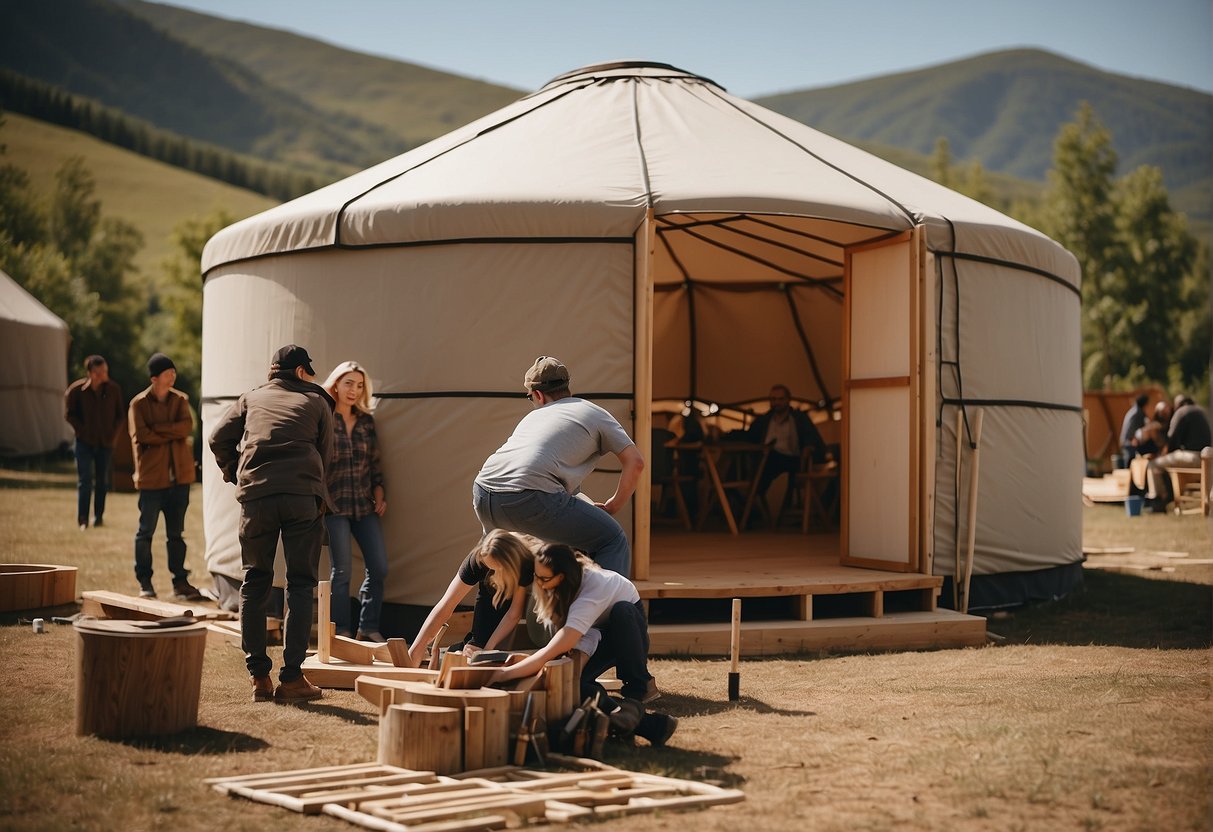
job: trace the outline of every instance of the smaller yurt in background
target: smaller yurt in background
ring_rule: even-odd
[[[0,364],[0,456],[10,457],[35,455],[53,451],[72,438],[71,428],[64,419],[63,398],[67,383],[67,359],[71,339],[67,324],[43,305],[6,273],[0,270],[0,354],[5,358]]]

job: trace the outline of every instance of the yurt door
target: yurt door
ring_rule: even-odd
[[[848,249],[845,257],[843,435],[841,563],[898,571],[917,571],[919,560],[919,462],[918,445],[920,413],[920,316],[921,234],[912,230],[887,241]]]

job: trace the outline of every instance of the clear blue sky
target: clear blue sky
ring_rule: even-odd
[[[169,4],[287,30],[359,51],[393,58],[530,91],[558,75],[584,65],[619,59],[642,59],[669,63],[708,77],[742,97],[829,85],[932,65],[1000,49],[1038,46],[1104,70],[1213,92],[1213,1],[1205,0],[801,0],[703,0],[697,3],[612,0],[591,3],[574,0],[174,0]]]

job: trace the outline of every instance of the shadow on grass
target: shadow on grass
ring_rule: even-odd
[[[226,731],[205,726],[200,726],[193,729],[170,735],[151,737],[140,737],[118,740],[121,744],[135,748],[188,755],[220,754],[261,751],[269,748],[270,744],[261,738],[242,733]]]
[[[781,708],[770,705],[758,699],[742,694],[737,702],[727,701],[727,693],[722,690],[721,700],[665,693],[656,701],[646,706],[647,710],[668,713],[678,717],[709,715],[739,710],[755,714],[764,714],[784,716],[816,716],[816,712]],[[741,683],[744,691],[744,676]]]
[[[1096,570],[1085,570],[1083,587],[1061,600],[1034,604],[1006,613],[989,616],[987,631],[1005,638],[1005,644],[1101,645],[1156,649],[1204,649],[1213,645],[1213,586],[1167,580],[1156,580]]]
[[[633,745],[612,738],[605,744],[602,762],[633,771],[645,771],[682,779],[706,781],[723,787],[737,788],[746,782],[744,777],[726,770],[727,766],[736,761],[737,757],[676,747],[678,736],[676,732],[668,745],[654,748],[642,740]]]

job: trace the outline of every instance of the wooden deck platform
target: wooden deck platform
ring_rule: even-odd
[[[756,618],[743,610],[742,655],[766,655],[825,649],[882,650],[971,646],[985,643],[985,618],[937,609],[935,600],[943,579],[939,576],[848,567],[838,564],[838,535],[756,531],[738,535],[658,530],[652,533],[649,579],[635,581],[642,599],[649,603],[652,654],[720,655],[729,652],[729,613],[720,599],[768,599],[768,603]],[[696,607],[666,611],[692,599],[703,601]],[[786,601],[782,617],[770,618],[772,608],[779,616],[779,599]]]

